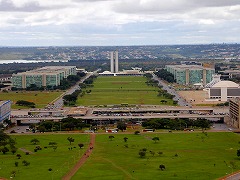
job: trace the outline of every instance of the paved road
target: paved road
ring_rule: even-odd
[[[191,104],[189,103],[178,94],[175,90],[176,89],[171,88],[163,81],[154,74],[151,75],[153,75],[153,79],[158,81],[159,82],[158,85],[163,87],[161,88],[164,90],[165,90],[170,94],[176,96],[173,99],[173,100],[178,101],[178,105],[181,106],[187,106],[191,107]]]
[[[62,97],[66,95],[72,94],[75,91],[80,89],[79,84],[82,83],[88,78],[92,75],[96,73],[99,70],[95,70],[97,71],[87,73],[85,77],[83,77],[80,81],[75,84],[77,85],[75,85],[70,88],[58,98],[53,102],[47,106],[48,108],[55,109],[59,109],[63,107],[63,99]]]

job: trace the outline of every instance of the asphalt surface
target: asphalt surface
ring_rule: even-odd
[[[172,99],[175,101],[178,101],[178,105],[181,106],[186,106],[191,107],[191,104],[189,103],[178,94],[175,90],[175,89],[172,88],[167,85],[164,81],[159,78],[154,74],[151,75],[153,75],[153,79],[158,81],[159,82],[158,85],[163,87],[162,88],[162,89],[167,91],[170,94],[176,96]]]
[[[64,93],[56,100],[53,102],[49,104],[48,104],[47,108],[54,109],[59,109],[63,107],[63,96],[71,94],[75,91],[78,90],[80,90],[79,84],[84,82],[85,80],[98,71],[97,69],[96,71],[87,73],[88,74],[84,77],[78,82]]]

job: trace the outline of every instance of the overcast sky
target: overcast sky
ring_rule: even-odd
[[[82,46],[109,45],[117,46],[124,45],[151,45],[174,44],[192,44],[225,43],[240,43],[240,0],[0,0],[0,46],[65,46],[78,45]]]

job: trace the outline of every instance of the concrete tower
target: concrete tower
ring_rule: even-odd
[[[113,73],[117,73],[118,71],[118,51],[113,51],[110,53],[111,59],[110,60],[110,64],[111,72]]]

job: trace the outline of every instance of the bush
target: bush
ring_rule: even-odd
[[[19,159],[22,157],[20,156],[22,155],[18,154],[15,156]]]
[[[135,131],[134,133],[135,135],[139,135],[140,133],[140,131]]]
[[[22,163],[24,166],[29,166],[30,164],[31,163],[25,160],[23,160]]]

